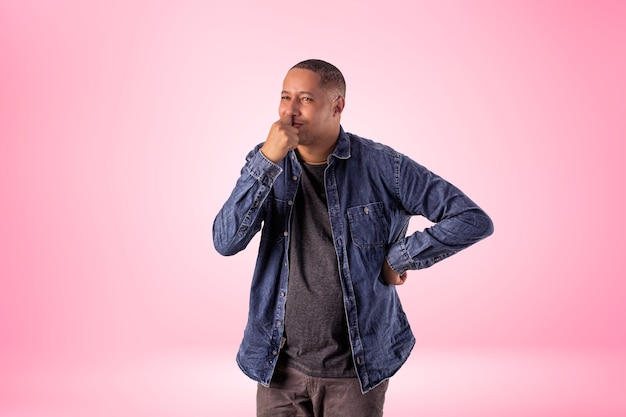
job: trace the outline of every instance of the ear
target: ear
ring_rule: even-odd
[[[340,115],[342,112],[344,108],[345,104],[345,98],[341,96],[338,96],[333,102],[333,115]]]

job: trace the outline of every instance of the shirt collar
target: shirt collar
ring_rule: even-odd
[[[342,159],[347,159],[351,156],[350,151],[350,140],[348,135],[343,129],[340,125],[340,131],[337,143],[335,148],[331,155],[337,158]]]

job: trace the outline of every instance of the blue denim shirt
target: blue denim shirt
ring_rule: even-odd
[[[491,220],[481,209],[457,188],[402,154],[386,146],[341,130],[336,147],[329,157],[325,175],[328,210],[337,258],[354,365],[363,392],[367,392],[396,372],[408,358],[415,341],[395,288],[382,280],[381,267],[386,260],[397,273],[429,267],[491,234],[493,227]],[[248,321],[237,357],[237,363],[245,374],[264,385],[269,385],[280,353],[288,285],[290,224],[291,213],[302,170],[294,152],[290,152],[278,165],[263,157],[259,145],[248,154],[235,188],[214,221],[213,234],[215,248],[221,255],[232,255],[244,249],[256,233],[262,229],[259,252],[251,287]],[[434,223],[432,227],[406,236],[409,218],[420,214]]]

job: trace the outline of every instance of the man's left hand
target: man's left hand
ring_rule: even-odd
[[[387,284],[392,285],[403,285],[407,278],[407,272],[400,274],[396,273],[391,267],[386,260],[383,265],[382,272],[383,278]]]

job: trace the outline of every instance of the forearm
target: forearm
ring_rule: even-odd
[[[261,227],[264,203],[272,188],[274,182],[283,170],[263,156],[257,148],[248,155],[246,165],[242,168],[240,176],[231,194],[215,218],[213,225],[213,240],[216,250],[223,255],[232,255],[244,249]]]
[[[478,208],[472,208],[462,213],[443,220],[429,228],[412,234],[391,245],[388,250],[387,259],[390,265],[396,272],[400,273],[410,270],[427,268],[487,237],[493,233],[493,225],[491,220],[485,212]]]

